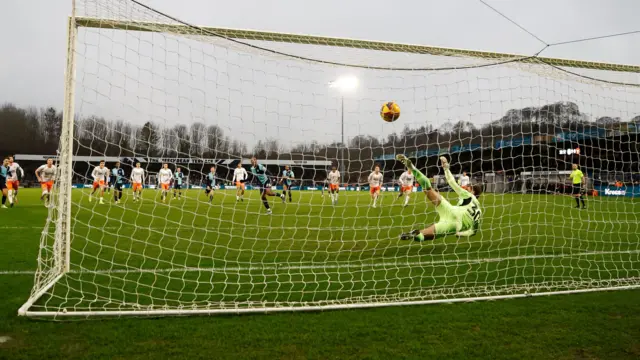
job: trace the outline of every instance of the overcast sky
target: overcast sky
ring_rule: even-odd
[[[220,126],[252,143],[268,136],[314,139],[324,142],[339,140],[339,93],[327,88],[326,83],[342,75],[354,74],[361,79],[359,90],[348,95],[345,104],[346,138],[359,134],[386,135],[407,125],[415,126],[430,122],[436,126],[461,119],[480,124],[496,119],[511,107],[539,106],[549,102],[564,100],[577,102],[583,111],[593,116],[609,115],[629,118],[640,113],[638,92],[563,79],[560,74],[542,75],[537,70],[525,71],[511,67],[445,72],[398,73],[322,66],[283,59],[217,42],[190,40],[168,36],[160,37],[137,33],[128,34],[93,30],[80,34],[78,45],[78,71],[76,111],[85,115],[95,114],[140,123],[150,119],[168,124],[199,121]],[[147,4],[192,24],[364,39],[525,54],[537,53],[544,45],[475,0],[422,0],[389,2],[376,0],[275,1],[147,0]],[[3,4],[0,39],[4,51],[0,61],[0,101],[25,105],[62,107],[67,15],[71,12],[70,0],[13,1]],[[640,0],[543,0],[531,1],[487,0],[490,4],[544,40],[550,43],[628,31],[639,30]],[[543,56],[640,65],[640,34],[548,48]],[[353,63],[411,66],[438,63],[443,59],[357,51],[260,43],[303,55]],[[388,100],[398,101],[403,110],[402,118],[391,126],[377,119],[380,104]],[[129,16],[133,13],[121,6],[125,0],[100,0],[103,11],[119,16]],[[638,81],[638,75],[625,75],[625,80]]]

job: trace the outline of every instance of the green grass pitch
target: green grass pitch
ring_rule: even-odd
[[[318,192],[294,192],[294,203],[271,202],[274,214],[267,217],[255,191],[249,191],[245,203],[236,203],[232,190],[219,192],[211,207],[200,191],[188,191],[184,200],[171,200],[166,206],[151,199],[156,193],[148,190],[142,203],[132,203],[127,190],[124,205],[103,204],[89,203],[86,190],[74,190],[72,269],[33,310],[74,309],[128,309],[131,302],[156,308],[188,304],[203,308],[231,302],[271,304],[392,299],[399,294],[416,298],[438,298],[540,290],[530,284],[546,284],[546,289],[569,287],[589,279],[606,280],[640,276],[638,200],[602,197],[589,200],[587,211],[573,209],[573,199],[557,196],[488,194],[481,199],[484,209],[482,233],[471,239],[446,238],[420,244],[398,240],[399,233],[436,220],[435,212],[421,194],[414,194],[410,206],[404,209],[394,193],[383,193],[381,208],[371,210],[367,193],[342,192],[337,208]],[[47,211],[38,201],[38,190],[22,189],[18,207],[1,211],[2,247],[0,254],[0,358],[231,358],[491,358],[639,358],[640,352],[640,291],[636,290],[448,305],[413,306],[311,313],[148,319],[124,319],[57,323],[16,317],[17,308],[26,300],[32,285],[38,246]],[[428,294],[417,289],[432,289]]]

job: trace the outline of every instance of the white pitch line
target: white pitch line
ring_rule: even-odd
[[[385,268],[385,270],[395,270],[399,267],[429,266],[455,264],[473,264],[490,263],[506,261],[565,258],[601,255],[630,254],[640,254],[640,250],[632,250],[628,251],[586,252],[578,253],[535,255],[528,255],[497,258],[457,259],[427,261],[405,262],[362,263],[354,264],[338,264],[334,263],[330,264],[290,265],[285,264],[281,265],[275,264],[275,265],[240,267],[212,267],[206,268],[192,267],[172,268],[150,269],[108,269],[90,270],[86,269],[68,271],[72,274],[87,274],[152,273],[191,272],[219,272],[223,273],[232,272],[273,270],[304,270],[327,269],[372,268]],[[0,275],[35,275],[35,270],[9,271],[0,271]]]

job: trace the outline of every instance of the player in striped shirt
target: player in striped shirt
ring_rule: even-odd
[[[252,167],[251,168],[251,172],[254,178],[260,183],[256,186],[260,189],[261,197],[263,204],[267,210],[267,214],[272,214],[272,211],[267,200],[267,196],[277,196],[281,198],[284,203],[285,199],[284,194],[279,194],[272,191],[271,187],[271,183],[267,169],[263,164],[259,164],[256,157],[252,157],[251,160]]]
[[[284,170],[283,169],[282,175],[280,181],[283,185],[283,194],[286,198],[288,192],[289,202],[293,202],[292,201],[291,187],[294,179],[294,173],[287,164]]]
[[[111,171],[113,183],[114,191],[114,201],[117,205],[119,203],[122,197],[122,189],[124,185],[125,178],[125,174],[124,170],[120,167],[120,163],[119,161],[115,163],[115,167]]]
[[[93,190],[89,197],[89,202],[91,202],[93,196],[98,189],[100,190],[100,194],[99,203],[104,204],[103,199],[105,188],[109,174],[109,169],[105,167],[105,160],[101,160],[98,167],[97,165],[92,172],[93,182]]]
[[[14,156],[8,156],[9,165],[7,183],[8,197],[12,205],[18,203],[18,192],[19,182],[24,176],[24,172],[18,163],[14,162]]]
[[[45,165],[40,166],[35,172],[36,177],[40,183],[42,191],[41,200],[44,200],[45,207],[49,206],[50,194],[52,190],[54,183],[56,175],[57,170],[55,165],[53,165],[53,159],[49,158]]]
[[[243,201],[245,192],[245,182],[248,178],[248,174],[246,170],[242,165],[242,161],[240,161],[234,171],[232,182],[236,185],[236,201]]]
[[[176,199],[176,194],[179,200],[180,198],[181,200],[182,192],[182,188],[184,180],[184,173],[181,172],[181,168],[177,166],[175,174],[174,172],[173,193],[173,198]]]
[[[206,175],[205,182],[206,180],[206,186],[205,193],[209,198],[209,202],[211,205],[214,195],[214,194],[216,183],[215,170],[216,170],[214,166],[213,165],[210,169],[210,173]]]
[[[340,180],[341,182],[341,175],[336,166],[334,165],[328,175],[327,179],[329,187],[329,191],[328,191],[332,201],[332,205],[337,205],[338,199]]]
[[[138,162],[135,167],[132,171],[130,180],[132,184],[132,188],[134,203],[141,199],[141,193],[143,189],[143,185],[145,178],[145,171],[141,168],[141,164]]]
[[[403,205],[404,207],[408,206],[408,205],[413,188],[414,182],[414,177],[411,170],[407,169],[407,171],[403,172],[400,177],[399,180],[400,189],[400,193],[398,198],[405,196],[405,200]]]
[[[375,208],[377,207],[377,201],[380,194],[381,188],[383,181],[383,175],[380,171],[380,166],[376,165],[373,172],[368,176],[368,181],[370,188],[370,194],[373,201],[372,207]]]
[[[168,163],[164,163],[162,169],[158,173],[158,178],[159,186],[161,190],[161,198],[163,203],[166,202],[166,196],[169,191],[171,183],[173,180],[173,176],[172,171],[168,168]]]

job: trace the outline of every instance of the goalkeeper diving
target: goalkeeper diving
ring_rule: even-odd
[[[428,199],[435,205],[439,218],[437,222],[422,230],[415,230],[401,235],[401,240],[413,240],[417,241],[432,240],[436,238],[451,235],[456,235],[460,237],[467,237],[475,235],[479,228],[481,215],[480,204],[477,199],[482,194],[482,188],[480,184],[476,184],[471,187],[469,191],[465,190],[456,182],[455,178],[449,169],[449,165],[448,160],[444,157],[440,157],[441,164],[444,169],[446,181],[451,188],[456,192],[459,197],[459,201],[457,205],[453,205],[439,194],[440,193],[433,188],[428,178],[418,170],[406,156],[402,155],[397,155],[397,159],[401,162],[411,171],[422,188]]]

